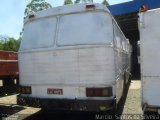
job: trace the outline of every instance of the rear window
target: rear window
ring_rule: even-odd
[[[83,13],[66,15],[61,17],[59,23],[59,27],[57,45],[60,46],[78,45],[93,44],[104,44],[112,42],[113,35],[112,24],[112,19],[110,15],[106,13],[102,12],[90,12],[86,13]]]
[[[56,32],[56,28],[57,20],[56,18],[43,18],[45,19],[41,19],[33,21],[26,23],[24,29],[24,33],[23,38],[21,42],[21,46],[20,49],[29,49],[44,48],[52,46],[54,42],[54,37]]]

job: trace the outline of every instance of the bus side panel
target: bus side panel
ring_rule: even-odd
[[[113,25],[114,29],[114,44],[115,48],[114,49],[115,71],[116,87],[116,95],[117,103],[118,103],[122,96],[124,91],[123,91],[125,86],[126,87],[124,83],[124,78],[125,80],[124,75],[125,75],[127,70],[129,67],[129,45],[128,47],[129,43],[127,39],[126,39],[124,35],[119,28],[117,24],[116,26],[115,22]]]
[[[118,103],[119,101],[120,100],[122,96],[124,91],[123,90],[124,87],[127,87],[125,86],[124,85],[124,78],[125,68],[123,66],[127,64],[125,60],[124,59],[126,55],[126,53],[121,52],[118,50],[119,51],[115,51],[115,61],[116,71],[115,69],[116,75],[116,98]]]
[[[143,75],[142,79],[143,83],[142,81],[143,87],[142,91],[143,93],[143,103],[147,103],[150,107],[154,106],[152,107],[160,107],[160,91],[159,93],[160,89],[159,91],[160,87],[160,77],[150,77],[152,76],[148,77],[144,77]]]
[[[142,105],[147,104],[149,108],[150,107],[154,106],[155,107],[160,107],[160,66],[159,61],[160,63],[160,46],[159,48],[160,42],[160,36],[159,31],[160,21],[159,23],[160,13],[159,15],[160,10],[159,9],[155,9],[155,10],[148,11],[144,13],[140,14],[139,24],[140,26],[140,53],[141,69],[142,87]]]

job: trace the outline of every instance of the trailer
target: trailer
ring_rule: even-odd
[[[17,52],[9,51],[0,51],[0,80],[2,80],[2,86],[4,87],[12,85],[16,84],[14,83],[18,84],[19,75],[18,68],[18,59]]]
[[[145,114],[147,111],[151,111],[158,112],[160,115],[160,51],[160,33],[159,29],[160,23],[159,21],[160,17],[160,8],[156,9],[155,9],[144,12],[141,12],[139,15],[139,20],[140,40],[140,55],[141,73],[142,89],[141,93],[142,99],[142,108]]]

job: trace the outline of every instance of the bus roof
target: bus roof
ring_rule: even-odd
[[[67,14],[75,13],[84,12],[90,10],[102,10],[106,11],[110,13],[110,12],[106,6],[102,4],[94,3],[95,4],[91,3],[89,4],[81,4],[67,5],[56,7],[50,9],[44,10],[34,13],[30,15],[25,19],[24,23],[30,20],[31,20],[47,17],[60,15]],[[88,9],[87,7],[88,5]]]

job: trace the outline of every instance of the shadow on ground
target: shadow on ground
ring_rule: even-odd
[[[1,101],[0,104],[0,119],[7,117],[16,113],[26,108],[19,106],[15,104],[6,104]],[[0,87],[0,98],[5,98],[3,97],[14,95],[18,93],[17,90],[17,86],[15,85],[8,85],[10,86]]]
[[[8,96],[11,95],[19,93],[18,92],[17,88],[19,87],[15,85],[9,85],[11,86],[1,87],[0,88],[0,97]]]
[[[124,107],[127,97],[128,91],[129,91],[129,87],[131,83],[131,79],[129,79],[129,81],[126,87],[123,97],[120,101],[118,105],[118,107],[117,114],[120,115],[122,114]]]
[[[3,118],[5,118],[18,112],[26,108],[16,105],[15,105],[1,104],[0,102],[0,116],[1,120]]]

